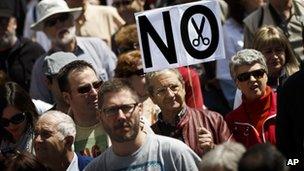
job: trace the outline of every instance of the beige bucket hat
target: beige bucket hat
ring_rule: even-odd
[[[64,0],[43,0],[38,3],[36,8],[37,12],[37,22],[31,25],[31,29],[39,31],[43,30],[43,22],[49,17],[55,14],[62,13],[71,13],[74,17],[74,19],[77,19],[81,13],[82,12],[82,8],[69,8],[67,4]]]

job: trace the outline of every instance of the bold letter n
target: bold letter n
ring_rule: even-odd
[[[170,17],[170,15],[168,11],[161,13],[163,14],[163,18],[166,36],[168,46],[163,42],[161,38],[152,25],[146,16],[139,16],[138,19],[140,27],[140,34],[142,42],[143,54],[144,52],[145,67],[148,68],[152,67],[151,55],[150,50],[149,44],[148,35],[149,34],[151,38],[152,38],[156,45],[170,64],[175,63],[177,63],[176,50],[175,52],[174,40],[172,31],[172,27]]]

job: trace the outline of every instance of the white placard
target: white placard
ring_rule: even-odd
[[[206,0],[197,2],[173,6],[146,11],[135,14],[136,21],[142,57],[144,69],[144,72],[149,72],[169,68],[174,68],[182,66],[195,64],[224,58],[224,51],[222,27],[220,20],[220,8],[218,2],[213,0]]]

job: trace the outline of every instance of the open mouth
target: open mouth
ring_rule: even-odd
[[[258,84],[255,84],[251,86],[250,87],[251,90],[255,90],[259,89],[259,88]]]

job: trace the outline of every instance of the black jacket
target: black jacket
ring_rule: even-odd
[[[38,57],[45,53],[44,49],[37,43],[31,41],[31,40],[24,38],[19,38],[15,44],[11,49],[4,51],[0,52],[0,69],[6,72],[6,73],[12,81],[16,82],[21,86],[27,91],[29,90],[30,85],[31,73],[33,66],[35,62]]]
[[[278,108],[276,128],[277,146],[280,151],[285,155],[287,159],[295,159],[295,158],[299,159],[302,163],[297,165],[304,169],[304,134],[304,74],[304,70],[301,70],[288,78],[286,82],[278,92]]]

